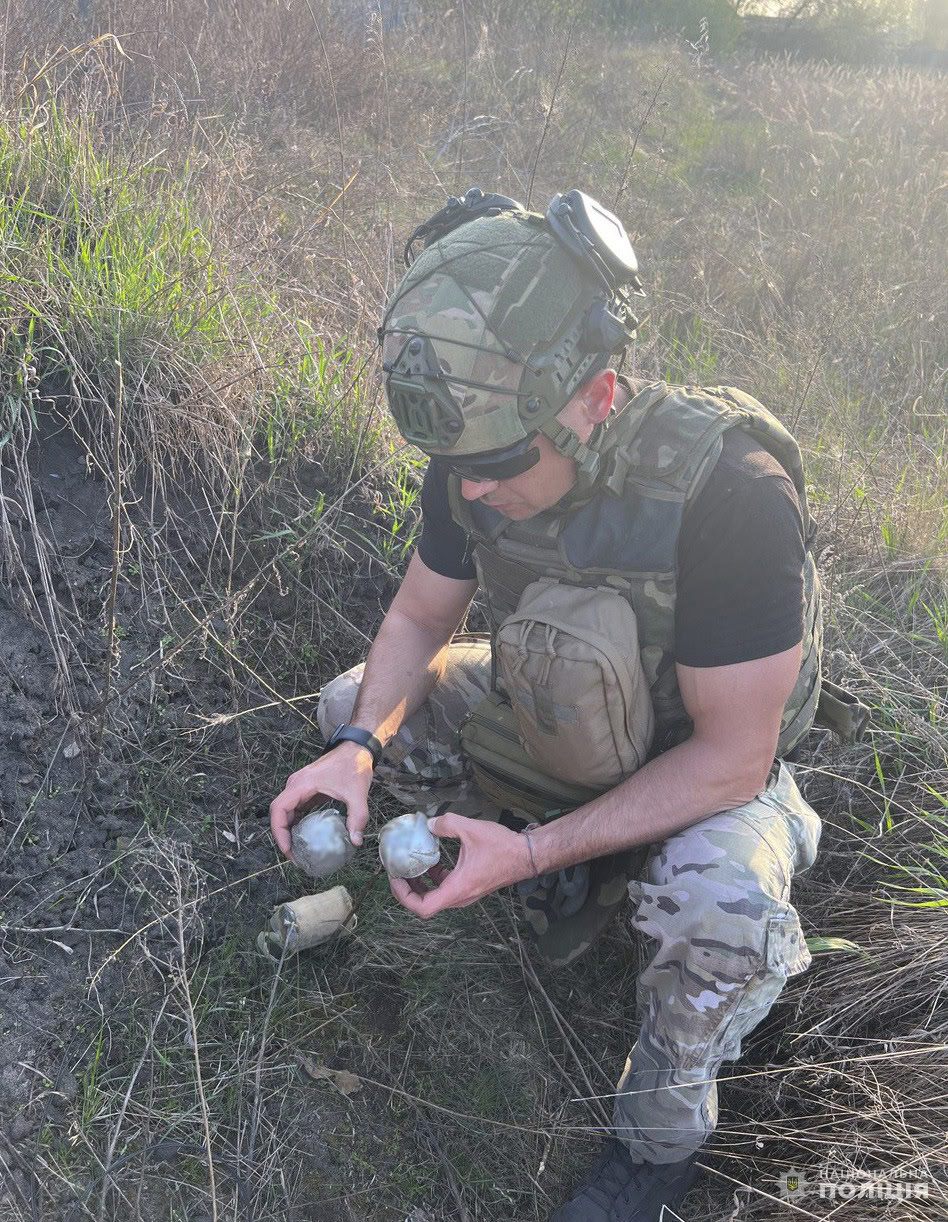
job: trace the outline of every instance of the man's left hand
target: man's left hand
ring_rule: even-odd
[[[399,902],[416,915],[425,919],[447,909],[469,906],[491,892],[531,876],[533,872],[527,842],[523,836],[496,823],[449,813],[430,819],[429,828],[435,836],[457,838],[460,842],[457,864],[450,870],[439,864],[428,871],[426,876],[410,880],[389,878],[392,893]],[[426,877],[436,885],[429,889],[422,880]]]

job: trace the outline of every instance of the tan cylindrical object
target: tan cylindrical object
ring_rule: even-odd
[[[278,961],[283,954],[288,957],[327,941],[339,932],[352,932],[358,919],[349,920],[353,910],[353,900],[344,886],[337,886],[325,892],[306,896],[275,907],[267,926],[257,937],[258,950],[273,961]]]

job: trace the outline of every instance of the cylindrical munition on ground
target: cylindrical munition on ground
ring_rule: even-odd
[[[356,927],[357,917],[352,917],[353,901],[347,889],[342,886],[337,886],[325,892],[301,897],[297,900],[279,905],[274,909],[268,924],[257,938],[258,950],[273,961],[279,961],[281,956],[288,957],[325,942],[339,932],[349,933]]]
[[[345,823],[344,804],[337,806],[327,806],[310,813],[293,826],[291,834],[291,848],[294,861],[315,879],[320,879],[342,868],[354,855],[356,850],[349,838]]]
[[[429,829],[427,816],[422,812],[412,812],[396,817],[384,825],[379,834],[379,852],[384,868],[390,876],[398,878],[414,878],[423,874],[440,861],[440,851],[437,839]]]

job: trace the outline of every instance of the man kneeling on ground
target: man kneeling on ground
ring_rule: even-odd
[[[696,1154],[716,1126],[718,1068],[740,1056],[741,1039],[764,1019],[788,979],[811,962],[790,897],[791,878],[815,859],[821,826],[785,762],[812,725],[820,692],[819,598],[799,448],[781,424],[753,398],[733,389],[635,385],[616,375],[614,358],[635,336],[631,297],[640,290],[634,253],[618,220],[578,190],[556,197],[544,216],[474,189],[415,231],[425,244],[388,303],[380,332],[387,399],[402,436],[432,456],[423,482],[423,536],[364,663],[324,687],[317,714],[328,752],[293,774],[271,807],[272,833],[287,853],[291,823],[320,796],[346,802],[351,840],[361,843],[374,774],[404,803],[439,812],[431,830],[460,843],[455,869],[435,867],[427,883],[390,880],[395,899],[424,919],[516,884],[539,955],[565,966],[589,945],[628,895],[651,954],[637,986],[638,1033],[616,1091],[613,1136],[589,1177],[554,1215],[554,1222],[652,1222],[682,1199],[694,1179]],[[490,637],[455,636],[479,586],[492,624]]]

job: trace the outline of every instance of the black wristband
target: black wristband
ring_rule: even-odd
[[[343,723],[335,729],[328,740],[324,749],[324,754],[344,741],[353,741],[369,750],[373,758],[373,770],[378,764],[384,748],[381,743],[370,731]]]

